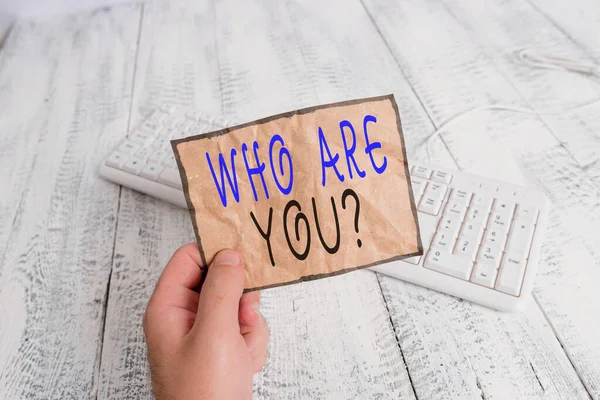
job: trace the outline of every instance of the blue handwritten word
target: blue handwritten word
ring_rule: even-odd
[[[365,178],[366,172],[360,169],[354,155],[357,149],[356,134],[353,126],[348,120],[342,120],[339,125],[343,143],[345,156],[349,178],[353,180],[353,167],[360,178]],[[326,186],[326,168],[332,168],[340,182],[344,182],[345,178],[336,165],[340,158],[339,154],[332,155],[322,130],[320,126],[318,131],[321,161],[322,179],[322,186]],[[373,151],[382,147],[381,142],[371,142],[368,135],[367,123],[377,123],[377,118],[371,115],[366,115],[363,120],[363,129],[366,145],[365,150],[365,154],[369,155],[372,167],[377,174],[381,174],[387,169],[387,159],[384,155],[382,164],[378,166],[374,160]],[[352,137],[350,147],[346,138],[345,129],[350,131]]]
[[[282,194],[286,195],[291,192],[293,184],[293,171],[292,158],[289,151],[285,146],[284,141],[280,135],[276,134],[271,137],[269,148],[269,163],[273,179],[278,189]],[[219,165],[219,176],[218,178],[208,152],[206,152],[206,158],[218,193],[223,206],[227,207],[228,202],[226,180],[235,201],[239,203],[240,197],[237,176],[235,168],[235,157],[237,154],[236,148],[230,149],[230,168],[220,152],[218,157]],[[248,175],[252,189],[255,201],[258,201],[259,197],[254,181],[254,176],[258,175],[262,184],[266,199],[269,199],[269,193],[264,173],[267,165],[259,159],[258,150],[259,146],[256,140],[252,144],[255,167],[251,167],[247,157],[248,147],[246,143],[242,143],[242,155],[246,171]],[[279,153],[279,170],[281,177],[285,176],[285,172],[283,160],[285,155],[287,162],[287,169],[289,169],[289,180],[286,186],[283,186],[277,173],[273,161],[273,155],[276,144],[280,144]]]

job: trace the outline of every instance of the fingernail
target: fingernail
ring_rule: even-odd
[[[237,252],[230,250],[222,250],[215,256],[214,263],[215,265],[230,266],[238,266],[240,263],[240,258]]]
[[[258,314],[260,314],[260,305],[257,303],[253,303],[252,305],[251,303],[251,308]]]

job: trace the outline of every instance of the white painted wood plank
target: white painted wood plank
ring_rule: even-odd
[[[99,379],[99,398],[106,399],[139,398],[152,398],[145,343],[142,327],[142,316],[157,279],[173,252],[180,246],[194,240],[189,212],[123,187],[121,197],[114,259],[106,315],[103,351]],[[221,109],[214,31],[214,13],[206,2],[196,2],[192,8],[184,2],[165,2],[146,2],[143,7],[132,108],[132,127],[156,107],[171,104],[193,107],[211,113],[220,113]]]
[[[385,279],[381,282],[384,290],[397,296],[387,297],[417,394],[424,397],[452,397],[480,393],[484,397],[497,396],[501,398],[560,397],[587,397],[587,393],[540,310],[533,305],[525,314],[510,315],[496,314],[469,304],[429,292],[419,293],[411,287]],[[438,2],[369,2],[367,6],[424,105],[438,126],[456,114],[474,107],[494,103],[524,106],[522,98],[471,37]],[[594,207],[581,201],[588,192],[569,189],[569,180],[574,184],[592,182],[578,168],[565,150],[539,118],[499,113],[482,112],[455,125],[443,136],[460,166],[467,171],[518,183],[536,186],[545,191],[555,203],[550,231],[547,235],[545,250],[548,255],[557,250],[563,256],[544,260],[541,273],[546,273],[550,264],[556,263],[565,276],[574,277],[568,255],[577,254],[577,248],[566,246],[563,239],[567,228],[561,215],[568,214],[570,219],[591,218]],[[591,221],[584,230],[585,243],[595,243],[596,225]],[[427,317],[415,318],[409,323],[405,314],[413,307]],[[585,277],[590,281],[594,280],[593,263],[579,267],[592,274]],[[578,327],[591,335],[595,330],[593,322]],[[594,315],[593,306],[580,297],[579,307],[584,307]],[[595,345],[585,339],[588,351],[595,352]],[[564,294],[553,293],[555,301],[564,301]],[[577,313],[576,302],[571,302],[570,313]],[[576,210],[568,209],[574,203],[578,205]],[[411,305],[410,298],[421,300]],[[594,366],[593,356],[587,362]],[[593,381],[587,380],[588,390]],[[445,348],[448,354],[439,354]]]
[[[0,121],[2,198],[15,215],[10,240],[3,229],[0,244],[7,249],[0,265],[0,398],[41,398],[45,399],[95,398],[107,285],[110,270],[119,188],[100,179],[95,172],[100,159],[123,133],[127,126],[139,14],[139,6],[124,6],[113,9],[59,18],[52,21],[24,21],[18,23],[0,57],[2,82],[0,97],[2,117]],[[22,199],[16,208],[12,190]],[[4,168],[12,162],[15,168]]]
[[[175,249],[183,244],[194,240],[188,213],[178,208],[123,187],[121,196],[115,252],[107,306],[103,349],[100,369],[98,397],[102,399],[137,399],[152,398],[145,340],[142,327],[142,316],[157,279]]]
[[[556,69],[533,68],[520,60],[516,53],[523,49],[533,49],[545,53],[580,61],[581,63],[590,64],[595,62],[567,36],[527,3],[520,0],[508,0],[477,5],[466,1],[444,2],[449,11],[479,45],[481,49],[518,92],[530,108],[543,112],[558,112],[600,99],[600,79]],[[596,163],[600,155],[600,101],[596,105],[565,114],[552,116],[542,115],[540,117],[552,132],[587,174],[600,188],[600,164]]]
[[[598,34],[598,24],[600,20],[600,5],[597,1],[583,0],[577,0],[566,2],[558,0],[541,1],[539,0],[526,0],[574,42],[584,49],[588,55],[594,58],[596,62],[600,62],[600,37]]]
[[[2,260],[17,218],[21,200],[31,179],[31,174],[34,168],[37,148],[40,138],[44,138],[46,134],[44,128],[50,110],[45,104],[54,98],[55,90],[51,85],[57,73],[56,66],[64,54],[69,51],[70,44],[63,36],[56,40],[51,40],[59,29],[54,26],[39,27],[36,23],[24,21],[16,24],[0,55],[0,172],[0,186],[2,190],[0,198],[0,260]],[[36,56],[36,62],[32,62],[31,54]],[[39,32],[43,31],[46,37]],[[29,118],[24,117],[25,112]]]

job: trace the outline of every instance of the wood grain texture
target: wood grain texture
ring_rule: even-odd
[[[95,398],[108,279],[110,271],[119,188],[97,177],[96,169],[101,156],[107,152],[126,127],[129,109],[139,7],[124,6],[47,21],[23,21],[18,23],[0,57],[0,109],[1,171],[3,215],[0,225],[0,245],[5,252],[0,265],[0,398],[80,399]]]
[[[529,49],[575,60],[585,64],[593,64],[594,60],[570,38],[530,5],[520,0],[498,1],[479,6],[462,1],[456,2],[443,2],[451,15],[469,34],[477,44],[481,50],[525,101],[528,107],[543,112],[558,112],[600,99],[600,76],[595,77],[555,69],[533,68],[520,60],[516,53],[524,49]],[[554,115],[543,115],[539,117],[586,174],[600,187],[600,165],[597,161],[599,157],[600,137],[600,101],[592,106],[566,113]]]
[[[99,380],[99,399],[143,399],[152,397],[142,325],[142,316],[157,279],[173,252],[180,246],[195,240],[189,215],[186,211],[124,187],[121,194],[117,233],[106,317],[106,326]],[[188,106],[212,113],[220,112],[218,70],[214,44],[214,18],[207,4],[196,3],[197,11],[182,2],[154,2],[144,4],[141,20],[139,45],[133,94],[131,122],[132,127],[154,108],[167,104]]]
[[[302,60],[302,50],[310,51],[307,45],[287,42],[296,35],[288,21],[293,17],[284,5],[276,6],[246,1],[243,6],[228,1],[212,4],[203,2],[183,3],[162,2],[145,6],[138,63],[140,72],[135,84],[134,108],[141,113],[148,107],[165,102],[186,103],[202,110],[251,119],[312,104],[318,101],[312,81],[306,79],[307,70]],[[412,398],[412,391],[392,329],[376,276],[369,272],[364,272],[263,292],[262,309],[270,325],[271,342],[267,367],[256,377],[255,398],[381,398],[392,397]],[[150,396],[141,318],[147,300],[160,271],[176,247],[193,239],[189,218],[185,212],[123,189],[111,288],[108,305],[105,340],[100,381],[102,398],[145,398]],[[278,35],[272,35],[270,28],[276,26]],[[181,43],[180,47],[173,48],[173,43]],[[336,69],[326,64],[322,68]]]
[[[128,129],[156,107],[169,102],[244,121],[315,104],[393,93],[399,104],[410,161],[427,161],[423,144],[434,128],[465,109],[492,103],[553,110],[575,105],[600,95],[597,84],[584,77],[559,71],[529,69],[515,60],[514,51],[529,46],[586,61],[600,61],[597,25],[600,5],[586,1],[495,0],[482,6],[465,0],[390,1],[165,1],[94,11],[50,21],[19,21],[0,55],[0,393],[0,398],[151,398],[141,318],[154,284],[175,248],[194,239],[188,212],[97,178],[97,163]],[[599,120],[598,106],[559,117],[538,117],[486,111],[474,114],[453,126],[434,143],[434,163],[543,190],[554,203],[531,307],[522,314],[504,314],[368,271],[263,292],[262,310],[272,330],[267,365],[254,379],[254,398],[422,398],[600,398],[600,299],[594,284],[600,280],[600,207]]]
[[[576,0],[568,3],[557,1],[526,0],[551,22],[553,23],[557,30],[561,31],[567,36],[597,62],[600,62],[600,39],[597,29],[597,25],[600,18],[600,4],[597,2],[581,0]]]
[[[545,316],[547,311],[538,309],[535,304],[525,314],[509,315],[493,314],[495,321],[487,320],[488,311],[466,303],[431,293],[419,295],[408,290],[388,290],[399,295],[391,300],[392,318],[397,320],[397,332],[418,395],[427,398],[434,396],[447,397],[474,395],[526,398],[543,396],[573,398],[595,393],[595,380],[592,373],[583,378],[587,389],[580,382],[576,372],[561,349]],[[427,110],[438,125],[459,113],[474,107],[492,103],[525,106],[519,93],[478,45],[473,36],[483,34],[466,31],[439,2],[366,2],[368,8]],[[555,221],[566,212],[579,220],[578,212],[567,209],[567,196],[573,199],[573,192],[568,190],[569,182],[589,180],[543,122],[537,117],[484,112],[475,114],[452,127],[443,136],[453,155],[464,170],[543,189],[555,204],[545,248],[548,256],[558,249],[565,249],[560,258],[544,259],[542,274],[547,273],[549,264],[562,271],[561,276],[574,276],[571,268],[564,266],[569,254],[577,254],[578,248],[567,249],[564,242],[555,247],[555,242],[564,237],[566,228]],[[427,323],[428,317],[414,318],[414,325],[407,322],[407,305],[427,315],[433,314],[431,318],[432,327]],[[432,351],[433,343],[441,343],[440,348],[457,350],[458,359]],[[587,241],[595,241],[596,223],[590,222],[584,230]],[[554,302],[567,301],[572,311],[577,306],[560,293],[552,292]],[[596,359],[584,357],[581,366],[595,371]],[[579,325],[579,330],[592,334],[596,328],[588,321]],[[583,267],[587,272],[585,277],[596,276],[595,263],[588,263]],[[590,302],[587,293],[576,301],[585,308]],[[420,378],[432,375],[436,377],[435,382],[425,381],[419,388]],[[463,369],[455,374],[447,369],[448,362]],[[587,333],[583,337],[586,349],[594,351],[595,344],[585,339]],[[385,293],[387,284],[400,288],[403,284],[390,280],[383,283]],[[444,318],[444,307],[452,309],[450,322]],[[421,303],[409,304],[405,297],[421,298]],[[597,299],[587,308],[594,316]],[[413,44],[402,41],[403,37],[417,38]],[[584,206],[581,210],[593,219],[590,209]],[[426,296],[436,307],[431,307],[422,301]],[[421,354],[420,349],[432,353],[426,357]],[[444,327],[453,334],[440,333]],[[578,296],[572,288],[568,295]],[[580,343],[576,343],[573,350],[578,350]],[[515,363],[515,356],[523,357]],[[484,345],[493,342],[493,348]],[[440,358],[439,364],[432,361]]]
[[[600,348],[596,339],[599,323],[589,323],[600,320],[600,300],[594,285],[589,284],[590,280],[599,278],[598,235],[600,231],[600,221],[591,209],[599,207],[600,164],[596,162],[600,155],[600,103],[588,108],[559,116],[539,116],[566,151],[553,151],[551,164],[557,169],[556,160],[564,160],[562,175],[568,177],[568,181],[553,179],[554,171],[536,171],[540,181],[548,182],[546,190],[551,190],[555,208],[561,210],[555,217],[547,249],[560,249],[560,251],[549,251],[546,257],[547,267],[537,280],[535,295],[567,353],[589,391],[595,396],[600,396]],[[519,62],[509,50],[513,48],[533,48],[585,62],[593,62],[581,48],[529,4],[518,1],[498,1],[486,4],[485,9],[461,1],[445,2],[450,13],[471,35],[488,57],[528,104],[538,110],[563,109],[600,98],[600,80],[590,77],[558,70],[534,69]],[[541,161],[529,158],[527,164],[533,166]],[[585,312],[572,312],[579,307],[585,308]],[[591,201],[582,200],[588,195],[592,197]],[[574,230],[573,221],[578,221]],[[572,204],[575,197],[578,204]]]

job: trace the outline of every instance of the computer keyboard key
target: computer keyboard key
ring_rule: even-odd
[[[177,169],[177,165],[173,153],[171,153],[167,155],[167,157],[163,160],[162,164],[166,167],[172,168],[173,169]]]
[[[502,246],[505,244],[508,231],[508,227],[506,225],[502,226],[490,226],[485,232],[483,241],[488,242],[497,243]]]
[[[430,215],[424,213],[418,212],[417,216],[418,216],[419,229],[423,248],[427,248],[429,247],[434,234],[435,234],[438,223],[438,219]]]
[[[166,151],[166,150],[171,148],[170,142],[170,138],[161,136],[161,137],[156,138],[152,143],[152,147],[157,151]]]
[[[512,219],[514,211],[515,206],[515,202],[506,201],[497,199],[494,203],[492,210],[492,214],[499,215],[509,220]]]
[[[431,244],[431,248],[436,248],[444,250],[448,252],[452,252],[456,240],[455,236],[452,235],[448,232],[440,231],[436,233],[432,243]]]
[[[165,126],[161,132],[161,137],[169,139],[173,139],[176,134],[178,131],[177,126]]]
[[[148,134],[152,134],[158,130],[159,130],[160,126],[160,122],[152,119],[148,119],[141,125],[139,130],[137,131],[139,132],[143,132]]]
[[[510,231],[506,247],[507,251],[511,251],[511,252],[525,255],[527,258],[529,251],[534,232],[535,225],[532,222],[528,217],[522,217],[515,220]]]
[[[147,163],[145,167],[141,170],[140,175],[141,176],[147,179],[155,181],[159,179],[158,178],[160,174],[164,169],[165,168],[161,165],[156,163]]]
[[[462,229],[460,235],[464,238],[469,238],[473,241],[479,243],[484,231],[485,222],[481,220],[477,222],[471,222],[465,221]]]
[[[471,281],[478,284],[493,289],[497,274],[497,266],[484,262],[477,262],[474,267],[471,279]]]
[[[442,218],[439,225],[438,230],[447,232],[453,237],[457,237],[461,227],[461,220],[459,215],[445,214]]]
[[[493,208],[490,218],[490,226],[495,227],[508,229],[511,223],[512,219],[512,213],[504,209],[499,209]]]
[[[138,175],[140,172],[144,164],[144,160],[142,160],[135,158],[131,158],[126,161],[123,164],[121,168],[125,171],[133,174]]]
[[[490,195],[477,193],[473,198],[472,204],[471,206],[480,210],[484,213],[487,214],[490,212],[494,198]]]
[[[415,178],[411,178],[411,184],[414,198],[417,205],[419,201],[424,190],[424,188],[427,182],[421,179]]]
[[[429,182],[426,188],[422,198],[419,205],[418,210],[432,215],[438,215],[445,196],[447,190],[447,186],[437,183],[433,182]]]
[[[452,179],[452,174],[448,173],[449,172],[437,171],[433,171],[433,173],[431,177],[431,180],[439,182],[446,184],[450,184]]]
[[[520,292],[526,266],[526,259],[521,255],[514,255],[508,251],[504,256],[498,275],[498,277],[495,288],[500,291],[517,296]]]
[[[465,237],[460,237],[457,242],[454,253],[456,255],[467,257],[472,261],[474,261],[476,257],[479,246],[479,243],[471,238]]]
[[[468,280],[471,274],[473,264],[470,258],[458,255],[456,255],[446,251],[433,248],[430,251],[424,265],[427,268],[453,276],[464,280]]]
[[[155,151],[155,152],[151,154],[148,158],[148,159],[150,162],[159,163],[159,164],[163,162],[163,160],[165,160],[169,153],[166,152],[168,151]]]
[[[478,253],[477,262],[489,264],[493,265],[497,268],[499,267],[503,254],[503,246],[498,242],[493,242],[487,241],[482,244],[480,248]]]
[[[432,171],[431,169],[425,167],[419,166],[414,166],[412,169],[412,174],[415,176],[421,177],[422,178],[429,179],[431,175]]]
[[[447,203],[444,214],[447,215],[454,215],[458,217],[463,222],[465,215],[467,211],[467,203],[463,201],[452,200]]]
[[[160,174],[158,180],[159,182],[177,189],[181,189],[183,188],[180,175],[178,170],[173,168],[165,168]]]
[[[153,149],[150,147],[143,147],[134,153],[134,157],[144,161],[145,160],[153,153]]]
[[[533,206],[518,204],[516,210],[515,215],[515,219],[519,219],[528,220],[532,221],[533,224],[536,224],[539,212],[537,208]]]
[[[452,201],[463,201],[468,205],[470,202],[472,195],[473,194],[469,191],[461,189],[455,189],[457,188],[453,189],[449,200]]]
[[[134,153],[141,147],[140,144],[136,143],[126,140],[118,147],[117,151],[124,154],[131,155]]]
[[[474,224],[485,225],[488,218],[488,214],[482,209],[475,206],[471,206],[468,211],[465,220],[465,224]]]
[[[418,265],[421,259],[421,256],[416,256],[408,258],[402,260],[412,264],[417,265]]]
[[[106,159],[105,164],[111,167],[116,168],[121,168],[122,164],[126,161],[127,157],[123,154],[118,152],[114,152]]]
[[[144,131],[138,130],[138,131],[128,137],[129,140],[136,143],[140,144],[142,146],[148,142],[150,140],[154,139],[153,135]]]

